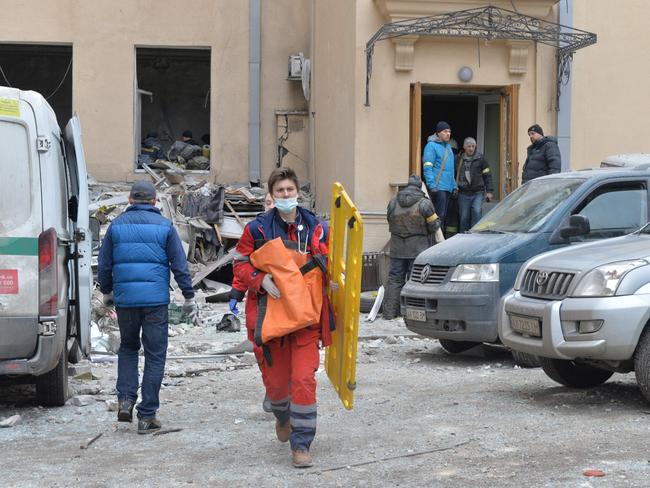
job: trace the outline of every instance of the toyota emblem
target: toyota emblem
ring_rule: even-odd
[[[546,282],[548,278],[548,273],[543,271],[540,271],[535,279],[536,284],[540,286],[544,285]]]
[[[429,265],[425,265],[422,271],[420,280],[422,284],[426,283],[429,277],[431,272],[431,268]]]

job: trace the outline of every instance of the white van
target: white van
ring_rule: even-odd
[[[78,118],[73,116],[62,135],[53,110],[44,98],[36,92],[0,87],[0,178],[3,183],[0,192],[0,376],[35,376],[37,402],[48,406],[63,405],[68,397],[67,377],[68,355],[74,360],[90,353],[90,314],[92,281],[91,258],[92,237],[89,228],[87,176]]]

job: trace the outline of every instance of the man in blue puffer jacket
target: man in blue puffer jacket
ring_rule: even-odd
[[[423,176],[433,204],[443,227],[445,226],[445,220],[450,196],[458,191],[454,173],[454,155],[449,142],[451,135],[451,128],[447,122],[439,121],[435,128],[435,134],[430,137],[424,149],[422,160],[423,164]]]
[[[184,296],[183,312],[193,318],[198,315],[198,308],[194,300],[194,293],[185,255],[178,235],[171,222],[163,216],[155,206],[156,198],[155,187],[149,182],[143,181],[134,183],[129,196],[130,207],[109,226],[101,247],[98,264],[98,278],[105,305],[114,302],[117,314],[121,339],[118,355],[118,375],[116,387],[118,394],[118,421],[131,422],[138,389],[138,355],[141,342],[144,348],[145,358],[144,371],[141,387],[142,401],[137,405],[138,417],[138,433],[144,434],[160,429],[161,425],[155,416],[159,406],[159,392],[164,373],[168,339],[168,316],[170,268]]]

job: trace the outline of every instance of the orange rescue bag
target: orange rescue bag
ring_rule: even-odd
[[[287,241],[283,242],[279,237],[265,243],[250,255],[250,261],[255,268],[271,275],[281,295],[278,300],[264,293],[258,295],[258,315],[255,330],[255,341],[258,346],[306,327],[319,323],[323,304],[323,272],[312,255],[299,253],[295,242]]]

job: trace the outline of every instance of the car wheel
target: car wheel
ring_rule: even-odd
[[[64,347],[55,368],[46,374],[36,377],[36,397],[38,405],[47,406],[63,406],[67,400],[68,392],[68,354],[67,347]]]
[[[456,341],[445,339],[439,339],[440,344],[446,352],[453,354],[460,353],[470,349],[480,344],[476,342],[462,341]]]
[[[646,329],[639,341],[634,357],[634,366],[637,383],[642,393],[647,400],[650,401],[650,329]]]
[[[518,351],[512,350],[511,349],[511,353],[516,364],[523,368],[537,368],[541,366],[539,357],[534,355]]]
[[[559,383],[566,386],[580,388],[586,388],[598,386],[608,380],[613,374],[613,372],[591,366],[580,364],[570,360],[563,360],[541,357],[540,361],[542,369],[550,378]]]

